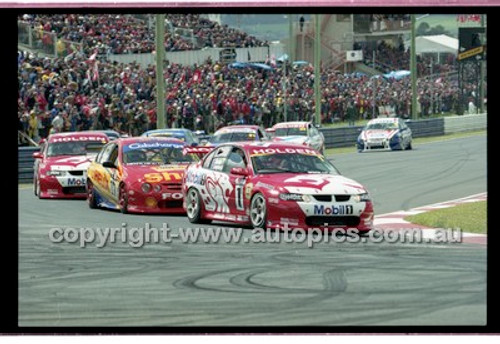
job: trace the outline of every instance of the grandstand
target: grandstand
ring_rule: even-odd
[[[138,61],[139,56],[150,56],[154,45],[152,17],[141,15],[68,15],[20,15],[18,19],[20,51],[18,61],[19,94],[18,103],[19,130],[35,141],[49,134],[55,117],[60,115],[64,121],[64,130],[111,129],[130,135],[137,135],[146,130],[155,128],[156,118],[155,86],[156,82],[155,70],[152,61]],[[287,61],[279,64],[279,49],[272,55],[271,45],[234,29],[195,15],[178,15],[166,15],[166,23],[183,34],[167,33],[165,37],[167,57],[164,70],[166,83],[166,112],[169,126],[204,130],[211,133],[220,126],[232,123],[254,123],[268,127],[284,119],[284,104],[287,104],[287,120],[311,120],[314,113],[313,83],[315,74],[311,65],[292,65]],[[321,114],[323,123],[343,122],[346,107],[350,100],[355,102],[359,119],[378,116],[381,107],[390,108],[398,116],[409,117],[411,108],[411,92],[408,78],[401,79],[373,78],[367,73],[342,73],[346,62],[341,52],[354,50],[366,36],[390,37],[399,43],[400,32],[407,30],[407,17],[389,17],[387,26],[363,23],[364,19],[349,15],[325,15],[323,28],[327,33],[335,27],[343,27],[347,30],[334,29],[336,37],[343,37],[340,46],[335,46],[333,36],[326,34],[322,46],[329,44],[334,48],[324,48],[323,53],[328,55],[322,62],[321,87],[322,91]],[[435,67],[433,77],[421,77],[418,82],[418,112],[424,117],[439,113],[455,111],[457,104],[457,79],[449,76],[452,65],[442,70]],[[376,45],[388,68],[403,68],[407,52],[386,43]],[[239,64],[239,69],[229,61],[221,61],[219,53],[224,49],[234,49],[236,60],[266,62],[270,64]],[[297,31],[294,37],[299,41],[310,42],[312,25],[306,21],[302,33]],[[297,44],[294,57],[308,59],[301,51]],[[347,28],[352,26],[354,18],[357,33],[351,36]],[[27,47],[40,53],[24,52],[22,47]],[[176,53],[184,63],[170,59]],[[288,86],[285,95],[283,91],[284,80]],[[287,75],[283,73],[283,66],[287,64]],[[183,51],[167,51],[179,48]],[[338,52],[333,59],[333,51]]]

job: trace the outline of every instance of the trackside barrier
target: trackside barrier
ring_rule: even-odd
[[[406,122],[412,131],[414,138],[433,136],[440,136],[456,132],[470,131],[483,129],[487,129],[487,114],[480,114],[476,115],[470,115],[418,120],[411,120]],[[354,146],[361,130],[363,126],[355,126],[351,127],[331,128],[321,128],[320,130],[324,135],[326,148],[333,148]],[[39,151],[39,147],[18,147],[18,181],[24,183],[31,183],[33,178],[33,168],[34,160],[32,156],[33,152]],[[199,139],[207,139],[211,136],[205,135],[200,135]]]
[[[444,117],[444,124],[445,134],[475,130],[487,129],[487,116],[484,112],[483,114],[477,114],[458,116],[448,117]]]
[[[38,147],[18,147],[18,183],[31,183],[33,180],[33,175],[34,171],[33,169],[34,163],[34,159],[32,156],[33,153],[38,151],[41,149]]]

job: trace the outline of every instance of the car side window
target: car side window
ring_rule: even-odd
[[[214,171],[222,171],[227,158],[230,152],[232,147],[230,146],[223,146],[225,147],[221,147],[217,148],[209,168],[210,169]]]
[[[204,160],[203,164],[203,168],[208,169],[210,166],[212,160],[216,152],[216,150],[214,150],[208,154]]]
[[[114,162],[112,163],[116,166],[117,166],[118,154],[118,146],[115,144],[112,149],[109,156],[108,161]]]
[[[223,172],[228,173],[230,173],[231,169],[237,167],[242,168],[246,168],[247,166],[246,158],[244,152],[240,149],[236,147],[234,147],[228,157],[226,161],[225,165],[223,169]]]
[[[102,153],[102,154],[99,161],[97,161],[101,164],[107,161],[111,161],[109,159],[114,147],[117,146],[113,143],[109,143],[109,144],[105,146],[100,154]]]

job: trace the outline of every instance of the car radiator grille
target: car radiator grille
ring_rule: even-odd
[[[349,195],[313,195],[313,196],[317,201],[322,202],[331,202],[334,196],[336,202],[345,202],[349,200],[351,196]]]
[[[79,194],[86,193],[86,189],[85,186],[74,186],[70,187],[63,187],[62,190],[64,194]]]

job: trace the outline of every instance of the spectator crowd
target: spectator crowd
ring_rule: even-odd
[[[152,53],[155,49],[155,40],[154,25],[148,22],[147,18],[132,15],[110,14],[95,14],[91,15],[77,14],[25,14],[19,16],[18,20],[29,24],[41,38],[44,32],[56,33],[58,40],[83,44],[83,51],[88,54],[97,49],[101,55],[108,53],[116,54],[139,53]],[[267,46],[268,42],[262,41],[239,30],[203,18],[198,14],[166,14],[165,47],[166,51],[183,51],[206,47],[246,47]],[[185,34],[180,33],[180,29],[184,30]]]
[[[106,53],[151,52],[154,48],[154,33],[143,17],[111,14],[99,15],[62,14],[58,15],[22,15],[18,18],[42,31],[55,32],[60,38],[83,43],[84,49],[59,58],[38,57],[36,53],[18,51],[18,111],[19,129],[36,141],[47,136],[52,132],[111,129],[134,136],[156,127],[156,74],[153,64],[144,69],[135,63],[123,64],[106,60]],[[180,127],[211,132],[224,125],[236,123],[258,124],[267,127],[284,120],[311,120],[315,114],[313,66],[287,66],[285,75],[282,64],[271,69],[255,68],[234,68],[227,64],[208,60],[201,65],[187,66],[165,62],[164,70],[165,88],[165,110],[169,127]],[[372,118],[380,115],[383,108],[391,108],[393,113],[408,118],[411,113],[411,93],[410,78],[395,79],[371,78],[360,73],[344,74],[333,69],[321,68],[321,115],[323,123]],[[418,82],[417,112],[423,117],[438,113],[458,111],[459,95],[458,79],[447,74],[457,69],[453,62],[433,65],[432,71],[439,76],[427,77],[431,61],[423,56],[418,62],[419,77]],[[205,47],[254,47],[268,44],[242,32],[213,22],[196,14],[168,14],[166,18],[167,26],[191,31]],[[394,48],[382,41],[375,44],[361,44],[355,48],[362,48],[368,65],[374,48],[379,63],[376,67],[384,71],[408,69],[410,56],[401,43]],[[182,38],[172,30],[167,30],[165,44],[167,50],[193,50],[193,43]],[[467,101],[475,99],[478,91],[472,82],[465,85]]]
[[[18,101],[19,129],[35,140],[45,137],[51,132],[97,129],[111,129],[131,135],[138,135],[146,130],[155,128],[156,116],[156,78],[154,65],[142,69],[137,63],[122,64],[80,54],[54,59],[38,57],[34,54],[20,51],[18,61],[19,96]],[[247,68],[239,69],[217,62],[208,61],[201,65],[188,66],[166,63],[164,67],[166,115],[169,127],[182,127],[213,132],[216,128],[233,123],[253,123],[268,127],[284,119],[286,107],[286,120],[311,120],[314,113],[314,74],[312,66],[288,67],[285,77],[281,65],[270,70]],[[323,124],[347,120],[346,116],[348,104],[354,104],[358,118],[371,118],[379,115],[380,106],[391,106],[399,116],[409,117],[411,112],[411,90],[409,77],[399,80],[369,77],[361,74],[342,74],[335,70],[326,69],[321,72],[321,111]],[[458,93],[458,81],[448,78],[432,79],[420,78],[418,85],[418,112],[424,117],[435,113],[456,111]]]

